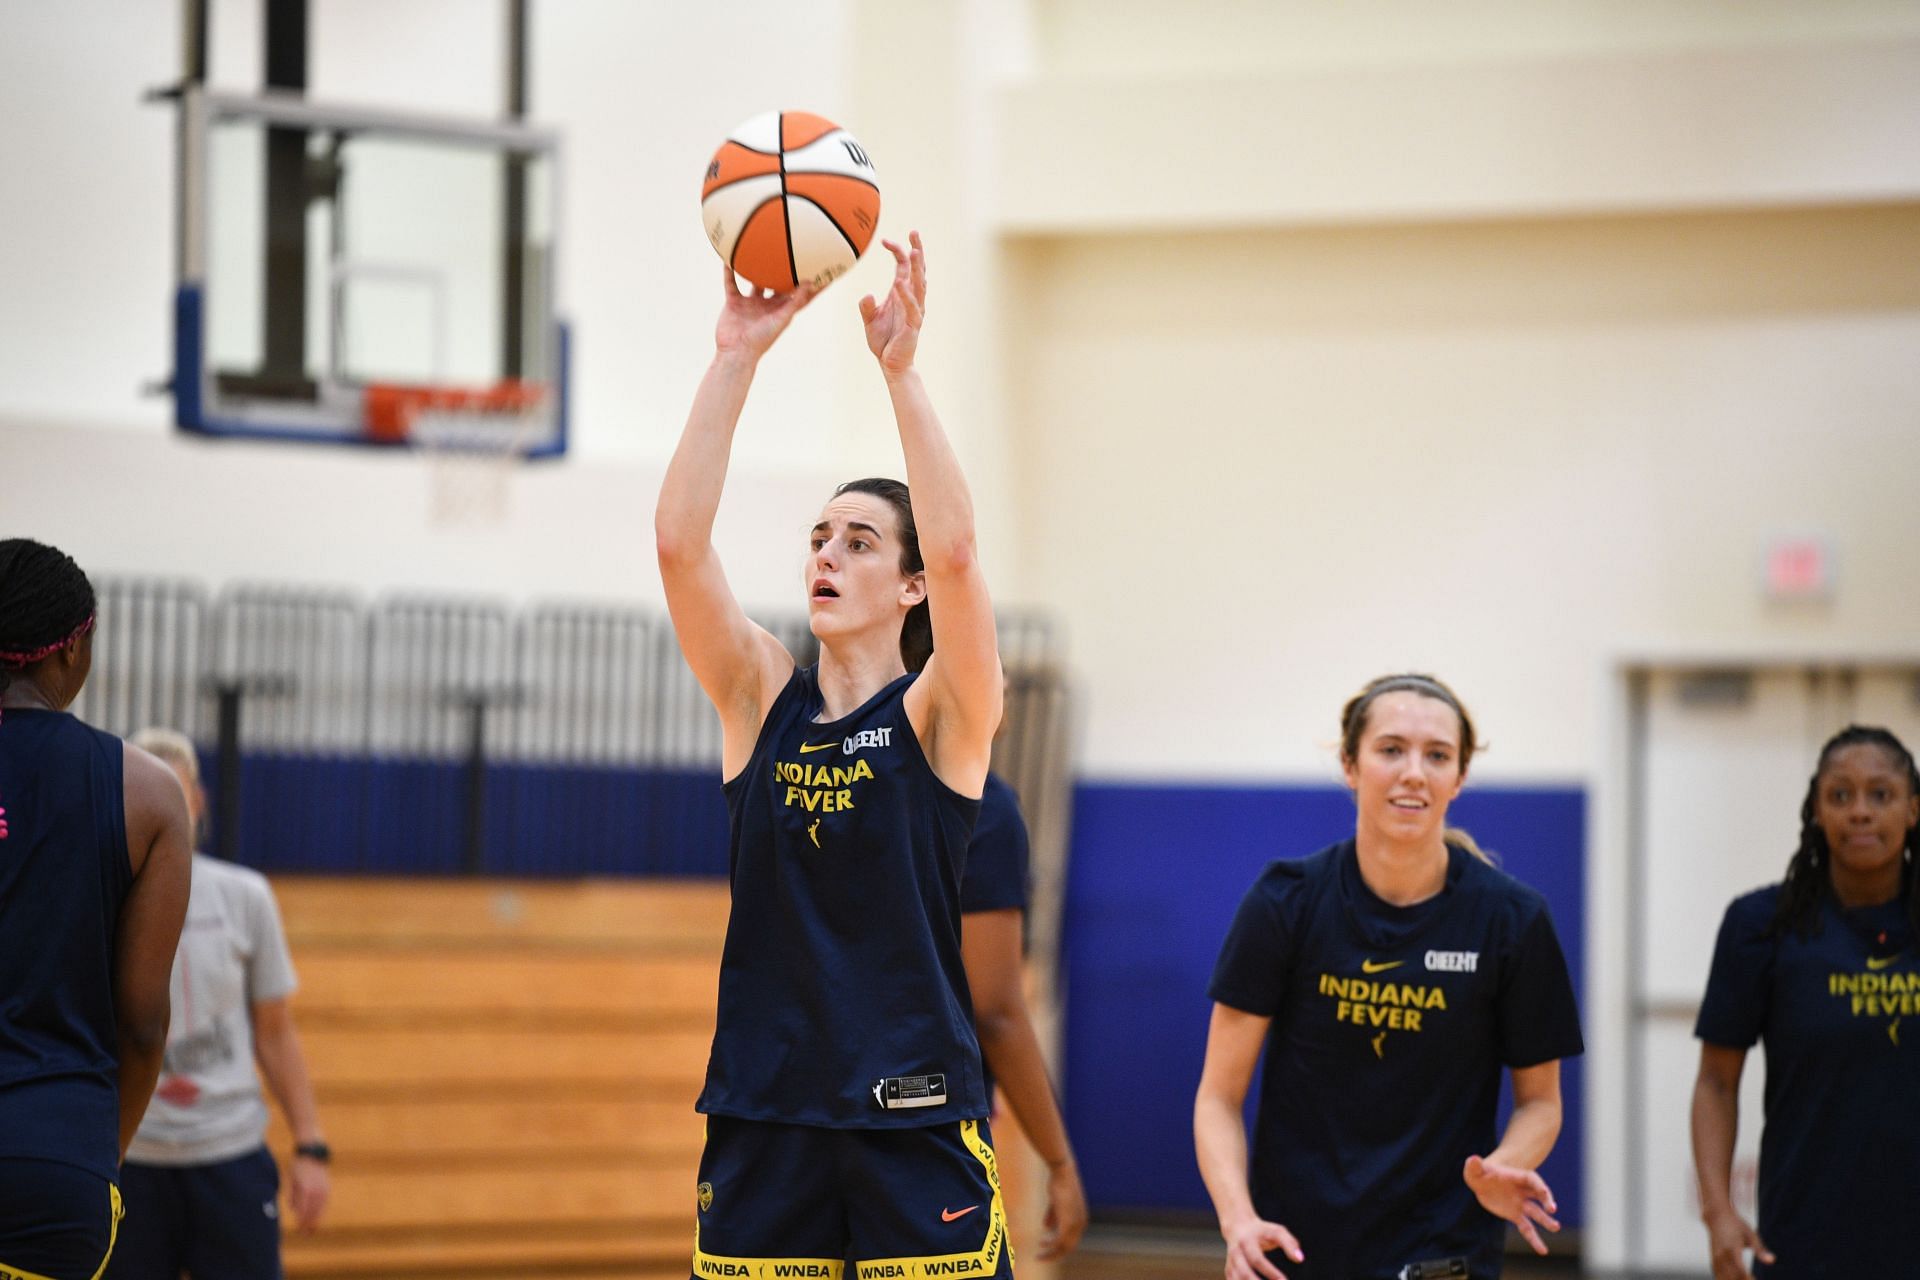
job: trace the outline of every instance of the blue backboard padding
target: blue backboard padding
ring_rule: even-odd
[[[209,416],[204,398],[205,306],[203,287],[191,282],[177,286],[174,304],[175,354],[171,386],[175,404],[175,425],[178,430],[206,436],[312,443],[335,443],[381,448],[406,448],[406,442],[372,439],[359,426],[330,430],[293,426],[277,427],[249,421]],[[526,460],[564,457],[569,443],[571,400],[570,370],[572,337],[570,324],[561,319],[555,322],[556,381],[553,438],[525,451]]]
[[[1272,858],[1303,855],[1352,833],[1354,809],[1342,788],[1091,783],[1076,788],[1063,957],[1066,1009],[1064,1089],[1067,1119],[1091,1203],[1107,1211],[1209,1210],[1210,1204],[1195,1165],[1190,1122],[1211,1007],[1205,993],[1217,951],[1240,897]],[[1477,786],[1462,795],[1449,817],[1498,854],[1502,867],[1546,896],[1572,969],[1577,994],[1583,990],[1585,797],[1580,789]],[[1583,1220],[1581,1190],[1582,1104],[1580,1063],[1572,1061],[1564,1069],[1565,1120],[1558,1145],[1541,1171],[1555,1191],[1563,1221],[1576,1226]]]

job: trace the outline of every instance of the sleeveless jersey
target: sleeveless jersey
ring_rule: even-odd
[[[114,1181],[118,1165],[117,1042],[113,996],[115,941],[120,908],[132,879],[125,825],[122,742],[63,713],[9,708],[0,722],[0,807],[4,808],[5,837],[0,839],[0,1156],[67,1162]]]
[[[913,675],[902,676],[839,721],[816,723],[823,705],[814,668],[797,669],[769,712],[747,767],[723,787],[729,809],[732,906],[721,967],[717,1027],[698,1111],[746,1119],[837,1128],[906,1128],[984,1118],[988,1111],[960,945],[960,881],[979,801],[959,795],[934,776],[903,706]]]

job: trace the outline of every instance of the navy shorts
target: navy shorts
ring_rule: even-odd
[[[712,1280],[734,1276],[786,1277],[795,1280],[941,1280],[951,1277],[1013,1277],[1005,1209],[986,1120],[970,1120],[909,1129],[839,1130],[711,1116],[699,1174],[693,1279]]]
[[[42,1160],[0,1158],[0,1280],[96,1280],[113,1248],[121,1205],[118,1188],[101,1176],[67,1164]]]
[[[121,1170],[127,1209],[119,1243],[104,1280],[178,1280],[183,1271],[194,1280],[278,1280],[282,1275],[278,1206],[279,1174],[271,1153],[264,1146],[246,1155],[213,1164],[173,1167],[126,1163]]]

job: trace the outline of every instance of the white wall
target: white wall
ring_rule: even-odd
[[[1022,495],[1034,575],[1077,630],[1076,658],[1090,690],[1086,767],[1101,773],[1264,776],[1324,773],[1339,702],[1371,674],[1407,667],[1439,670],[1468,697],[1490,742],[1485,777],[1582,778],[1594,767],[1596,686],[1605,656],[1638,641],[1742,644],[1757,638],[1888,644],[1920,628],[1908,551],[1920,534],[1909,482],[1919,467],[1920,208],[1898,208],[1074,239],[1033,244],[1022,255],[1014,432],[1026,448]],[[1838,547],[1841,586],[1831,606],[1780,610],[1762,600],[1759,562],[1770,534],[1823,530]]]

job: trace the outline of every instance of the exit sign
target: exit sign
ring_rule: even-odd
[[[1766,545],[1763,562],[1764,592],[1768,601],[1781,602],[1825,601],[1832,598],[1835,582],[1835,558],[1830,539],[1818,536],[1786,536],[1773,539]]]

